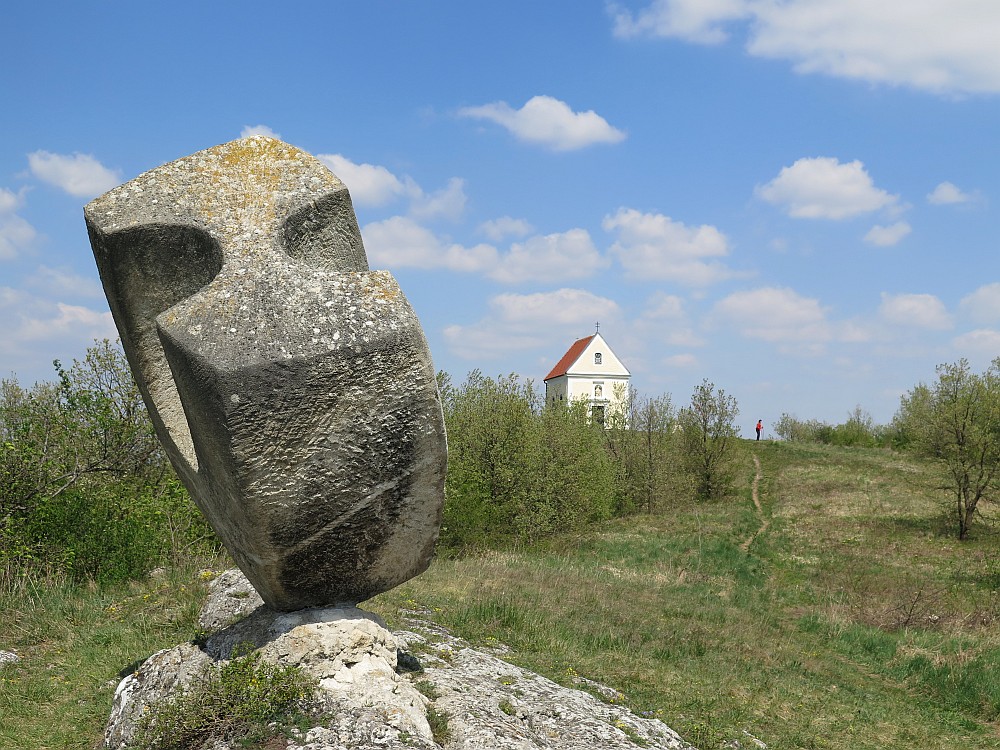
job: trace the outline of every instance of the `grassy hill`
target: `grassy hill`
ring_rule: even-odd
[[[751,748],[753,736],[771,748],[1000,748],[1000,547],[990,519],[979,525],[969,541],[955,540],[932,476],[921,464],[889,452],[794,444],[750,443],[739,499],[666,508],[658,514],[618,520],[537,546],[436,562],[426,574],[364,605],[400,626],[407,611],[418,610],[475,643],[505,642],[512,650],[509,659],[567,684],[580,675],[612,686],[635,712],[659,717],[702,750],[717,748],[734,739]],[[22,661],[0,672],[0,747],[92,748],[100,734],[119,670],[155,650],[195,636],[194,619],[202,589],[196,562],[127,588],[92,590],[0,577],[0,649],[17,648]]]

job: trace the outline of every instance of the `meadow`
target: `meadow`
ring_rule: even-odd
[[[579,675],[609,685],[636,713],[660,718],[701,750],[762,743],[769,748],[1000,748],[1000,551],[993,515],[980,519],[967,540],[958,541],[945,513],[936,475],[919,460],[886,450],[763,441],[747,444],[735,498],[664,503],[656,513],[612,519],[530,544],[438,558],[425,574],[361,606],[383,614],[391,626],[404,626],[406,613],[417,610],[475,644],[505,643],[511,660],[568,685]],[[0,671],[0,747],[92,749],[99,740],[119,674],[154,651],[197,636],[195,618],[205,587],[203,568],[220,569],[225,559],[188,559],[137,582],[97,586],[0,574],[0,649],[16,650],[21,661]],[[759,462],[758,507],[752,500],[757,456]]]

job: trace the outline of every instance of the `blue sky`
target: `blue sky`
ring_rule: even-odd
[[[344,1],[274,5],[255,2],[17,3],[3,11],[4,44],[0,48],[0,374],[28,383],[52,377],[51,360],[79,357],[95,337],[115,337],[87,239],[81,208],[90,198],[163,163],[250,133],[273,134],[321,158],[350,188],[372,268],[391,269],[421,318],[437,366],[460,381],[475,367],[490,375],[515,372],[539,382],[574,340],[593,333],[596,321],[643,395],[669,394],[681,405],[704,377],[738,398],[745,435],[760,417],[768,427],[784,413],[838,423],[858,404],[881,423],[890,420],[904,391],[934,377],[934,365],[966,357],[979,370],[1000,354],[1000,267],[996,244],[1000,175],[1000,7],[994,0],[640,0],[611,3],[570,0],[490,3]]]

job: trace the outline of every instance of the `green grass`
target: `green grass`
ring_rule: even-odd
[[[156,651],[190,639],[196,634],[196,618],[205,592],[194,566],[134,584],[101,588],[69,585],[65,581],[16,578],[0,570],[0,649],[16,650],[21,660],[0,670],[0,748],[20,747],[91,750],[103,734],[115,688],[125,672]]]
[[[976,528],[973,539],[959,543],[949,529],[931,476],[923,466],[895,454],[873,450],[762,442],[747,447],[761,459],[760,498],[769,526],[744,553],[740,546],[763,525],[749,494],[754,469],[749,454],[738,497],[732,501],[665,507],[655,515],[620,520],[537,546],[454,560],[438,559],[424,575],[365,604],[398,626],[415,603],[460,635],[477,644],[507,643],[511,660],[569,685],[578,674],[604,683],[623,694],[633,711],[661,718],[701,750],[713,750],[736,738],[747,747],[747,732],[773,748],[967,749],[1000,747],[1000,546],[990,518]],[[0,649],[16,648],[23,660],[0,671],[0,747],[92,748],[101,735],[119,673],[156,650],[192,638],[203,589],[195,565],[137,585],[100,589],[0,577]]]
[[[764,443],[753,447],[763,463],[759,494],[770,525],[745,554],[739,547],[762,523],[750,501],[751,464],[740,500],[669,508],[657,515],[615,521],[578,536],[527,549],[458,560],[438,560],[424,576],[380,597],[373,604],[391,621],[414,601],[434,612],[436,619],[475,643],[502,641],[513,648],[515,661],[568,684],[579,673],[624,692],[633,710],[661,717],[689,741],[706,750],[752,734],[772,748],[1000,748],[1000,650],[997,540],[988,525],[980,526],[975,539],[961,543],[948,533],[932,478],[921,465],[882,451]]]

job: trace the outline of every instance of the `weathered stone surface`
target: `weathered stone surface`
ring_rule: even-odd
[[[427,719],[430,708],[447,719],[449,736],[443,746],[448,750],[635,750],[636,746],[659,750],[694,750],[658,719],[637,717],[621,704],[625,697],[599,683],[577,678],[584,690],[568,688],[501,660],[502,649],[476,649],[435,624],[417,618],[410,621],[406,632],[390,633],[375,615],[354,608],[316,609],[280,614],[260,603],[249,616],[209,636],[202,650],[187,644],[156,654],[119,685],[106,735],[108,748],[120,750],[131,737],[135,721],[145,707],[186,688],[206,666],[229,657],[236,643],[255,643],[265,661],[298,666],[319,680],[323,718],[288,746],[290,750],[401,750],[405,748],[439,749]],[[228,613],[227,592],[240,591],[240,575],[234,571],[221,576],[201,614],[202,621],[220,621]],[[431,699],[417,691],[416,683],[421,683]]]
[[[562,686],[546,678],[503,661],[497,655],[475,648],[431,624],[416,622],[419,632],[397,633],[403,648],[419,652],[424,671],[420,678],[432,684],[439,696],[433,701],[434,708],[448,716],[450,739],[444,746],[449,750],[633,750],[638,747],[660,750],[695,750],[658,719],[638,717],[622,704],[626,697],[591,680],[577,679],[586,691]]]
[[[274,138],[252,137],[217,146],[152,170],[94,200],[84,208],[92,247],[128,359],[171,462],[241,569],[271,607],[282,610],[357,603],[422,572],[429,562],[440,522],[446,454],[443,422],[433,366],[419,322],[390,274],[369,269],[347,188],[315,158]]]
[[[19,661],[19,657],[16,652],[10,651],[0,650],[0,668],[1,668],[8,664],[14,664]]]

